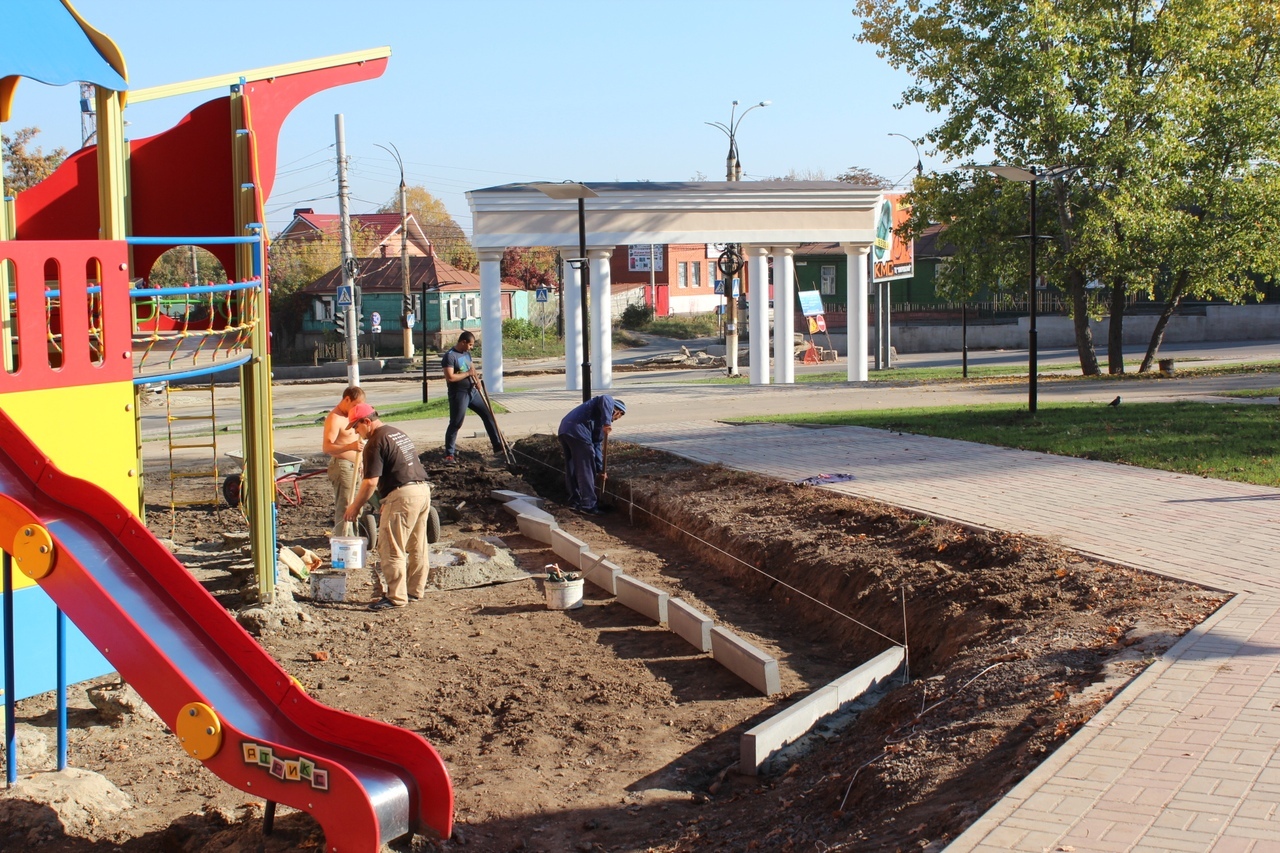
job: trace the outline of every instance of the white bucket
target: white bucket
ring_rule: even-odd
[[[334,569],[359,569],[364,567],[366,540],[361,537],[330,537],[331,564]]]
[[[546,581],[545,590],[547,608],[553,610],[563,610],[576,609],[582,607],[583,591],[584,583],[583,579],[563,581]]]
[[[345,571],[315,571],[309,577],[313,601],[340,602],[345,601],[346,595],[347,577]]]

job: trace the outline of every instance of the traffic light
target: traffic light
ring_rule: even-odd
[[[346,338],[346,309],[340,308],[335,311],[334,318],[335,328],[339,336]]]

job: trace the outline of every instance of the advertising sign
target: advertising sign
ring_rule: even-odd
[[[642,244],[642,245],[628,245],[628,270],[632,272],[650,272],[650,259],[652,250],[653,272],[663,272],[663,246],[657,245]]]
[[[872,280],[878,282],[910,278],[913,274],[913,244],[909,241],[903,241],[897,234],[898,228],[906,222],[910,214],[910,207],[902,203],[903,194],[887,194],[882,197],[877,209],[874,244],[871,251],[873,266]]]
[[[824,311],[820,293],[816,290],[802,290],[797,292],[798,297],[803,316],[808,317],[822,315]]]

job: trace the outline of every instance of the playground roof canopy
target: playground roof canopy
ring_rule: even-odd
[[[14,95],[19,78],[29,78],[51,85],[64,85],[76,82],[86,82],[115,91],[127,91],[127,74],[123,57],[110,38],[90,26],[67,3],[56,0],[28,0],[21,3],[6,3],[3,13],[5,20],[5,46],[0,58],[0,122],[9,120]]]

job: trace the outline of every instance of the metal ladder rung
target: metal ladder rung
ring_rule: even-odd
[[[176,529],[177,507],[214,505],[215,509],[220,508],[220,498],[217,444],[217,408],[215,387],[211,381],[207,388],[200,388],[201,393],[207,391],[209,398],[209,414],[187,414],[175,415],[172,410],[172,387],[166,383],[166,415],[168,423],[168,443],[170,458],[170,477],[171,537],[175,535]],[[185,450],[212,450],[212,468],[192,471],[175,471],[174,466],[174,452]],[[211,499],[177,499],[175,483],[181,479],[211,478]],[[180,421],[209,422],[209,441],[182,442],[173,435],[173,424]]]
[[[215,469],[207,469],[198,471],[184,472],[170,471],[170,480],[203,477],[217,477],[220,473]]]
[[[217,497],[215,493],[213,501],[207,500],[175,500],[171,501],[171,507],[203,506],[208,505],[212,502],[215,503]]]

